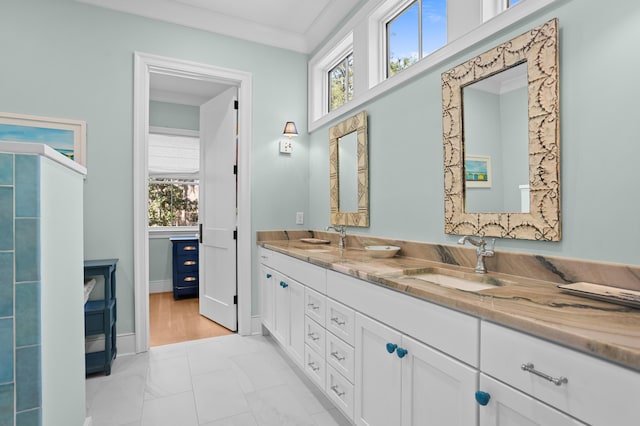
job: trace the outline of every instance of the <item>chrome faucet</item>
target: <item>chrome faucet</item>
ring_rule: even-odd
[[[332,229],[339,233],[339,239],[338,248],[340,249],[345,248],[346,244],[346,227],[343,225],[338,225],[334,226],[327,226],[326,229],[328,231]]]
[[[474,272],[483,274],[487,273],[487,271],[484,260],[485,257],[491,257],[495,255],[494,249],[495,243],[495,239],[492,239],[491,249],[486,249],[486,242],[483,236],[476,238],[469,236],[464,236],[458,240],[458,244],[464,245],[467,241],[468,242],[476,247],[477,263]]]

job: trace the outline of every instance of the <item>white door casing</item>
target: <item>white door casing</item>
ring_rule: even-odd
[[[225,83],[238,88],[238,101],[240,105],[238,120],[238,182],[237,197],[238,211],[237,215],[238,237],[237,241],[238,267],[237,277],[238,293],[238,333],[244,335],[251,335],[251,289],[252,275],[251,256],[252,246],[251,223],[251,157],[252,135],[252,73],[235,70],[150,54],[135,52],[134,57],[134,114],[133,157],[133,224],[134,232],[133,241],[135,349],[136,353],[148,351],[149,347],[149,255],[147,221],[148,142],[147,138],[149,126],[149,86],[151,73],[165,74],[180,77]]]
[[[236,294],[236,242],[234,235],[236,228],[236,177],[234,170],[236,155],[236,110],[234,106],[237,96],[235,87],[231,87],[211,100],[200,106],[200,178],[199,219],[201,228],[199,258],[199,298],[200,314],[216,322],[233,331],[237,330],[237,314],[234,298]]]

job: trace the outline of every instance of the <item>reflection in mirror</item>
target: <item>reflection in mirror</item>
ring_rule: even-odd
[[[442,74],[444,170],[445,232],[449,234],[555,241],[561,240],[559,143],[558,21],[553,19],[478,56],[447,71]],[[526,68],[526,115],[509,118],[504,125],[486,124],[495,121],[487,115],[504,115],[491,107],[498,99],[477,101],[472,98],[489,95],[475,92],[476,83],[510,71],[519,65]],[[522,143],[515,142],[523,131],[509,128],[521,126],[520,120],[526,120],[526,154],[521,154]],[[489,195],[494,188],[504,190],[494,197]],[[500,104],[510,102],[506,93],[504,100],[500,97]],[[521,173],[525,169],[527,178]],[[492,201],[484,198],[497,198]]]
[[[356,132],[352,132],[342,137],[338,138],[338,155],[339,197],[339,210],[342,212],[358,212],[358,172],[357,143],[357,136]]]
[[[329,135],[330,191],[330,219],[332,225],[339,225],[369,227],[368,176],[368,152],[367,129],[367,113],[363,111],[330,128]]]
[[[517,212],[528,213],[528,191],[521,191],[520,187],[528,185],[529,176],[528,147],[527,64],[526,62],[466,86],[463,89],[463,112],[465,167],[465,212]],[[522,205],[521,196],[526,198],[526,206]],[[485,165],[490,165],[489,171]]]

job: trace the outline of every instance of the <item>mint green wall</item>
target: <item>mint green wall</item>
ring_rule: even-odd
[[[166,238],[149,238],[149,280],[151,281],[172,280],[172,244],[168,237]]]
[[[192,130],[199,130],[199,107],[187,105],[155,101],[150,101],[149,110],[149,125],[153,126]]]
[[[513,240],[497,240],[496,249],[616,262],[639,265],[638,244],[640,237],[637,165],[640,154],[640,125],[638,104],[640,86],[637,82],[637,71],[640,67],[637,42],[640,38],[640,2],[625,1],[610,7],[597,0],[575,0],[564,2],[520,23],[509,30],[455,57],[433,70],[356,110],[366,109],[369,116],[371,226],[367,229],[350,228],[348,232],[455,245],[457,237],[444,234],[442,121],[440,73],[551,18],[559,17],[560,27],[561,178],[562,182],[562,241],[557,243]],[[332,123],[311,134],[310,185],[310,228],[323,228],[329,221],[328,130]]]
[[[87,161],[88,175],[84,185],[85,258],[118,258],[118,332],[134,332],[132,151],[133,147],[133,63],[135,51],[172,57],[249,72],[253,73],[252,208],[252,236],[256,229],[295,228],[295,211],[307,211],[308,175],[309,163],[306,136],[306,55],[296,53],[82,4],[72,0],[14,0],[3,3],[0,15],[0,40],[12,40],[0,44],[0,111],[87,120]],[[293,155],[285,157],[278,154],[276,145],[287,120],[295,121],[300,132]],[[253,291],[253,311],[257,313],[257,292]]]

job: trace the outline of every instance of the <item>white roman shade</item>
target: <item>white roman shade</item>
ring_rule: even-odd
[[[197,137],[149,133],[149,177],[157,177],[191,179],[197,179],[199,174],[199,138]]]

